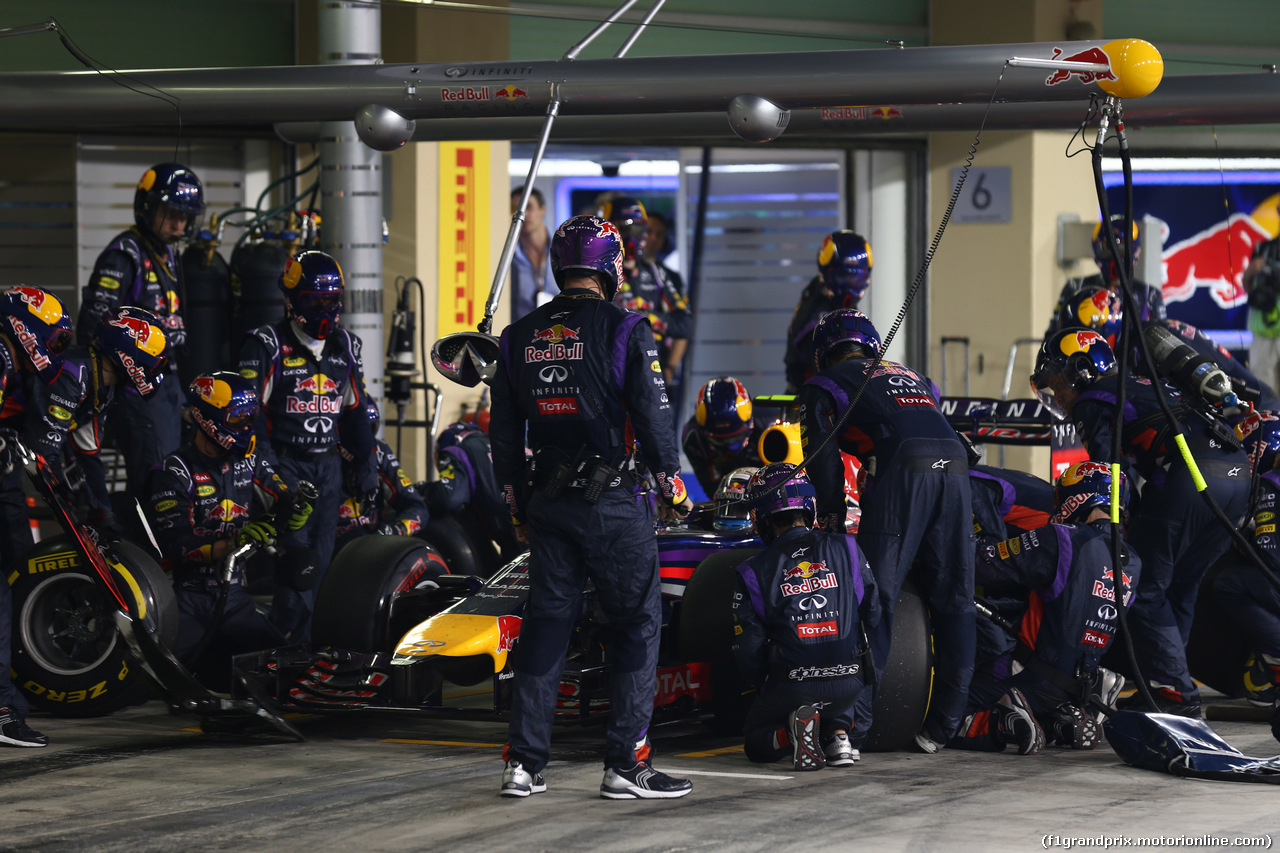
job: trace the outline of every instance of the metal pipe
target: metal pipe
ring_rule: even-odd
[[[1000,71],[1011,56],[1047,59],[1102,47],[1102,41],[1074,42],[671,57],[650,57],[547,61],[197,69],[125,72],[135,87],[153,86],[180,100],[183,127],[268,124],[281,121],[350,120],[363,105],[376,102],[412,119],[543,115],[550,104],[550,82],[563,82],[562,114],[722,111],[734,96],[749,92],[790,109],[831,105],[881,103],[926,104],[988,102]],[[174,106],[123,88],[110,73],[81,71],[0,73],[0,121],[6,129],[94,129],[173,125]],[[1051,85],[1043,69],[1007,68],[999,89],[1001,101],[1079,101],[1100,89],[1075,77]],[[1218,102],[1231,97],[1218,90]]]
[[[621,57],[626,55],[635,42],[665,3],[665,0],[656,0],[653,6],[640,22],[615,54],[615,57]]]
[[[563,59],[570,61],[575,60],[579,53],[631,8],[638,0],[626,0],[623,4],[619,7],[607,18],[590,31],[582,40],[573,46],[563,55]]]
[[[50,31],[58,28],[56,23],[52,18],[39,24],[0,28],[0,38],[11,37]]]

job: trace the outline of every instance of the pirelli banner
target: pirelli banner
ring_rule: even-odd
[[[490,256],[491,201],[490,196],[491,147],[489,142],[440,142],[439,147],[439,218],[437,335],[442,336],[464,330],[474,331],[483,316],[492,276]]]

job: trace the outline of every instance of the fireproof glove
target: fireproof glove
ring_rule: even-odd
[[[264,521],[251,521],[240,530],[235,539],[236,547],[240,547],[251,542],[261,548],[274,543],[277,533],[272,525]]]
[[[312,504],[308,502],[300,500],[294,504],[291,515],[288,518],[285,525],[287,530],[291,532],[299,530],[305,526],[313,510]]]

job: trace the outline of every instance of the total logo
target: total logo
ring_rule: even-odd
[[[240,505],[229,499],[222,499],[218,504],[210,510],[207,516],[208,521],[231,522],[238,518],[247,518],[249,514],[248,508]]]
[[[814,623],[800,623],[796,625],[797,634],[798,638],[803,639],[838,635],[837,623],[834,620]]]

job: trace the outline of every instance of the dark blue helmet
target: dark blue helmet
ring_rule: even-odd
[[[752,401],[744,385],[733,377],[721,376],[708,381],[699,389],[694,421],[709,438],[723,442],[735,439],[745,440],[749,433],[752,421]]]
[[[1109,281],[1119,281],[1118,268],[1112,255],[1106,233],[1102,230],[1102,222],[1095,224],[1091,243],[1095,260],[1104,277]],[[1123,252],[1125,247],[1124,218],[1122,214],[1112,214],[1111,219],[1111,228],[1121,252]],[[1140,244],[1137,223],[1133,222],[1131,233],[1134,260],[1138,259]]]
[[[256,444],[254,429],[259,409],[259,399],[251,381],[232,371],[219,371],[197,377],[188,388],[188,398],[191,405],[192,419],[205,435],[224,451],[234,451],[242,456],[252,455]]]
[[[174,163],[162,163],[149,168],[140,179],[135,192],[134,207],[135,222],[141,229],[154,234],[155,215],[162,207],[168,212],[188,217],[182,236],[190,238],[205,207],[202,183],[192,171],[183,165]]]
[[[1241,438],[1255,472],[1261,474],[1274,469],[1280,461],[1280,414],[1266,410],[1260,410],[1252,413],[1236,426],[1237,436]]]
[[[759,468],[752,476],[748,486],[748,500],[751,505],[750,516],[757,535],[768,545],[774,538],[774,534],[764,520],[776,514],[799,509],[805,513],[807,526],[812,527],[816,519],[817,499],[816,490],[803,471],[797,471],[795,466],[782,461]]]
[[[302,252],[289,259],[280,278],[279,285],[283,292],[287,314],[308,336],[322,341],[334,330],[341,314],[344,283],[342,271],[336,260],[324,252],[311,250]]]
[[[759,468],[748,466],[735,469],[723,478],[714,495],[714,514],[713,529],[730,531],[745,530],[751,527],[750,503],[746,500],[751,479]]]
[[[1065,418],[1067,414],[1056,400],[1050,382],[1052,376],[1060,374],[1068,386],[1077,391],[1084,390],[1105,376],[1118,373],[1118,366],[1113,350],[1103,337],[1095,331],[1076,328],[1062,330],[1052,335],[1042,344],[1031,379],[1032,388],[1039,400],[1052,411]]]
[[[15,349],[25,354],[35,372],[45,384],[51,383],[61,371],[64,353],[72,341],[71,323],[59,299],[42,289],[26,286],[18,286],[6,290],[0,298],[0,328],[10,336]]]
[[[600,273],[605,280],[602,284],[604,298],[611,302],[624,277],[622,264],[624,255],[622,242],[618,229],[613,223],[595,216],[582,215],[570,218],[560,225],[552,239],[549,252],[551,268],[557,285],[563,289],[567,272]]]
[[[126,386],[137,392],[143,399],[148,399],[158,391],[164,376],[169,356],[167,339],[160,321],[153,313],[137,307],[125,306],[112,309],[103,316],[95,328],[90,345],[110,362],[121,376],[128,379]]]
[[[865,292],[870,283],[872,267],[872,252],[868,242],[860,235],[848,229],[841,229],[826,236],[816,257],[821,278],[826,286],[838,299],[842,307],[852,308]]]
[[[624,254],[626,258],[637,258],[642,250],[647,233],[647,213],[642,203],[633,197],[619,196],[605,201],[597,212],[600,218],[610,221],[617,227],[624,246]]]
[[[857,344],[867,352],[867,357],[874,357],[880,355],[881,345],[880,335],[868,317],[855,309],[838,309],[824,315],[819,321],[812,334],[815,367],[820,371],[828,366],[828,355],[842,344]]]
[[[1083,523],[1095,508],[1109,509],[1111,501],[1112,471],[1108,464],[1090,461],[1073,464],[1067,468],[1055,483],[1054,492],[1056,509],[1050,521],[1057,523]],[[1127,507],[1128,499],[1127,482],[1123,473],[1119,473],[1119,496],[1122,509]]]
[[[1093,287],[1084,289],[1070,296],[1059,311],[1057,318],[1059,329],[1084,328],[1091,329],[1102,335],[1114,351],[1117,345],[1123,319],[1122,298],[1118,293],[1102,287]]]

